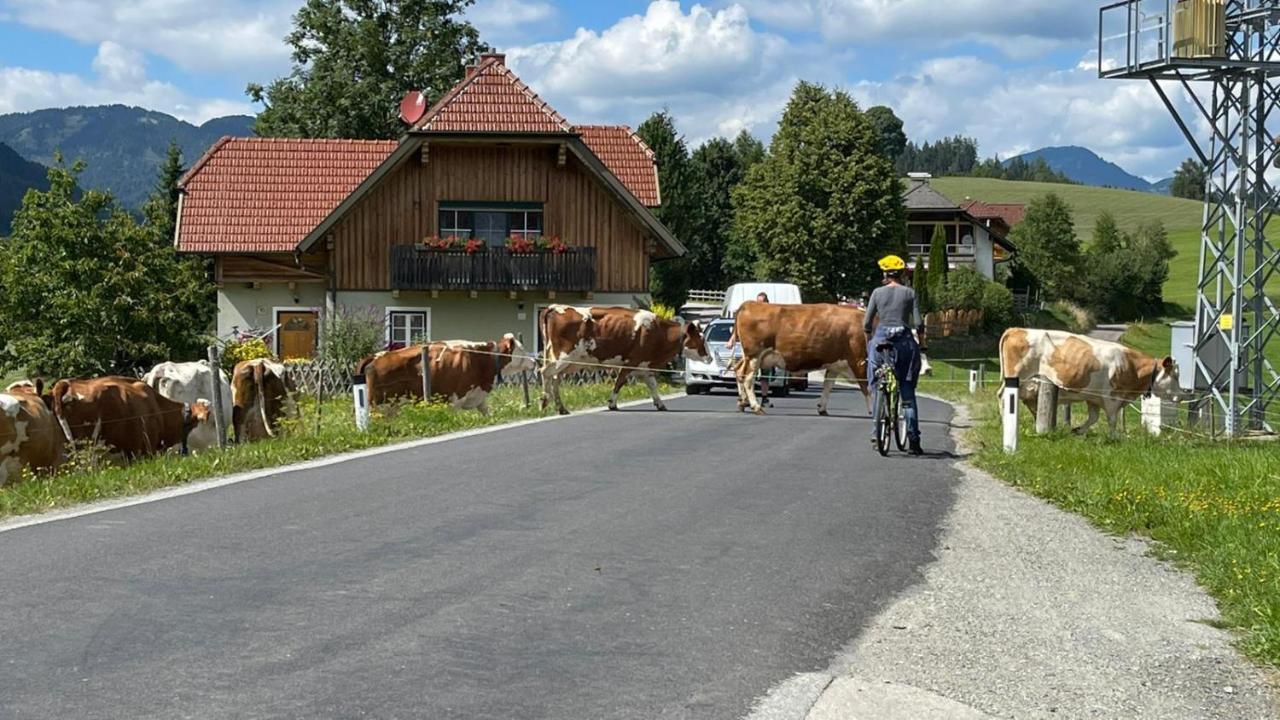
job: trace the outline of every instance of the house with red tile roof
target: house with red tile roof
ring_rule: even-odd
[[[626,126],[573,126],[508,69],[503,55],[489,54],[467,70],[463,80],[410,123],[401,141],[226,138],[215,145],[182,177],[176,244],[179,251],[213,257],[219,302],[218,332],[223,337],[237,330],[271,331],[268,339],[281,357],[310,357],[316,349],[322,313],[338,307],[372,308],[384,318],[387,344],[402,345],[429,339],[492,339],[512,331],[535,346],[537,311],[552,302],[631,306],[648,300],[650,263],[683,256],[685,249],[654,215],[662,197],[653,152]]]
[[[927,261],[934,231],[941,226],[947,238],[947,254],[950,267],[969,266],[988,279],[994,279],[996,266],[1012,259],[1016,251],[1008,236],[1013,222],[1021,221],[1022,206],[1004,205],[990,205],[968,201],[961,207],[933,187],[927,175],[917,174],[906,179],[903,200],[907,213],[908,249],[913,261]]]

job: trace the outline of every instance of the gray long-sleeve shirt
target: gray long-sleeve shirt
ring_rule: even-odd
[[[886,327],[902,327],[919,329],[923,324],[914,289],[901,285],[886,285],[876,289],[871,295],[866,310],[864,329],[869,337],[873,332],[873,320],[878,316],[880,320],[880,325]]]

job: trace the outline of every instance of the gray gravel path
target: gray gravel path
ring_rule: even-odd
[[[895,712],[867,714],[858,694],[883,683],[925,691],[1000,718],[1115,718],[1163,720],[1204,719],[1258,720],[1280,716],[1270,674],[1251,665],[1232,648],[1232,635],[1210,626],[1219,616],[1213,600],[1187,575],[1151,557],[1143,541],[1105,536],[1083,520],[1022,493],[981,472],[967,468],[958,489],[956,504],[945,524],[937,562],[927,569],[924,582],[880,614],[830,671],[836,678],[808,719],[831,718],[823,710],[846,702],[845,720],[926,717],[900,701]]]

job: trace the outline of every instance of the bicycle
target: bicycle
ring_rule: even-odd
[[[878,362],[875,378],[876,392],[875,442],[878,452],[886,458],[894,444],[900,452],[905,451],[907,444],[905,416],[901,414],[901,402],[898,379],[895,371],[896,361],[896,349],[892,343],[884,343],[877,346],[876,350]]]

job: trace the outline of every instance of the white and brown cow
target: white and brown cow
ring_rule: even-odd
[[[1061,331],[1012,328],[1003,333],[1000,343],[1002,377],[1019,379],[1019,396],[1032,412],[1036,411],[1039,382],[1048,382],[1059,386],[1059,404],[1085,402],[1089,409],[1088,420],[1075,432],[1082,433],[1097,423],[1101,411],[1106,413],[1112,435],[1116,434],[1118,415],[1125,405],[1149,394],[1168,400],[1176,400],[1180,395],[1178,368],[1172,357],[1157,359],[1120,344]]]
[[[135,378],[109,376],[90,379],[63,379],[54,384],[47,401],[67,441],[73,443],[101,444],[124,459],[132,459],[182,448],[189,433],[199,425],[212,422],[211,410],[207,401],[200,401],[189,407],[163,397],[150,386]]]
[[[679,355],[710,363],[709,352],[700,329],[695,324],[661,318],[651,311],[617,307],[577,307],[565,305],[554,305],[545,309],[539,320],[544,343],[544,381],[543,410],[553,399],[560,414],[569,414],[559,393],[562,376],[579,370],[602,367],[618,369],[619,374],[609,401],[609,408],[616,411],[618,394],[631,373],[641,374],[648,386],[656,408],[663,412],[666,408],[658,392],[654,372],[664,369]]]
[[[141,379],[153,388],[163,397],[193,407],[200,401],[211,402],[215,380],[215,375],[207,360],[195,362],[177,363],[167,361],[156,366]],[[215,423],[201,423],[188,437],[187,444],[192,451],[199,451],[217,447],[219,443]],[[231,386],[226,374],[219,368],[216,373],[217,383],[222,395],[222,425],[225,431],[232,426],[233,414],[233,400]]]
[[[235,442],[241,443],[275,436],[279,420],[291,409],[296,412],[293,402],[293,386],[283,364],[269,359],[255,359],[239,362],[233,370],[231,381],[233,401],[232,420]]]
[[[744,303],[736,315],[736,335],[743,348],[743,361],[738,364],[737,374],[740,409],[749,407],[757,414],[765,414],[755,393],[755,380],[761,370],[775,369],[791,374],[825,371],[823,389],[818,405],[819,415],[827,416],[830,396],[837,378],[846,377],[856,383],[870,404],[867,376],[867,339],[863,328],[864,310],[852,307],[826,304],[786,305],[754,302]]]
[[[23,382],[11,384],[0,396],[0,488],[17,480],[25,467],[37,471],[55,469],[62,459],[62,436],[52,413],[41,399],[42,383],[37,383]]]
[[[513,334],[507,334],[498,342],[447,341],[428,344],[432,398],[442,398],[457,409],[474,409],[485,415],[489,414],[487,400],[499,375],[509,378],[533,369],[536,364]],[[380,405],[397,398],[423,399],[421,345],[380,353],[360,362],[355,372],[365,376],[371,404]]]

